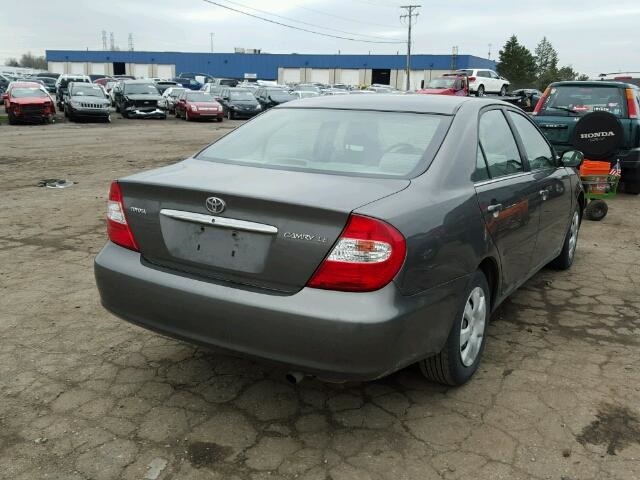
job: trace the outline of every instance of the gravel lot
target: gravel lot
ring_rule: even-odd
[[[116,177],[178,161],[242,122],[188,123],[171,118],[165,121],[123,120],[116,114],[112,125],[59,123],[47,126],[0,126],[0,337],[0,479],[177,479],[351,479],[519,479],[592,480],[640,479],[640,197],[622,196],[610,202],[610,215],[601,223],[584,222],[573,270],[561,273],[545,270],[534,277],[493,316],[485,360],[474,380],[454,390],[425,382],[414,367],[373,383],[332,385],[308,380],[293,388],[284,381],[282,370],[246,360],[223,356],[145,331],[115,318],[101,308],[93,278],[92,260],[105,241],[104,211],[109,182]],[[37,188],[39,179],[64,178],[79,183],[66,189]]]

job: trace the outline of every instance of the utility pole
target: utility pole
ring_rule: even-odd
[[[491,59],[491,55],[492,45],[490,42],[488,45],[488,59]]]
[[[211,53],[215,52],[214,51],[213,42],[214,34],[212,31],[210,34],[210,45]]]
[[[399,21],[407,23],[408,28],[407,47],[406,70],[406,90],[409,91],[410,89],[411,55],[412,33],[412,26],[415,17],[416,21],[418,16],[417,10],[422,5],[408,5],[400,7],[403,11]]]
[[[130,51],[134,51],[133,34],[131,33],[129,33],[128,38],[128,50]]]
[[[105,52],[107,49],[107,34],[106,30],[102,30],[102,47]]]

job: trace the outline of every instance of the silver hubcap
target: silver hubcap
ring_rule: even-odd
[[[579,216],[577,212],[575,212],[572,221],[570,229],[569,244],[569,249],[568,254],[570,259],[573,258],[577,244],[577,241],[579,229]]]
[[[460,355],[463,365],[469,367],[475,362],[481,347],[483,341],[486,319],[486,297],[483,289],[479,287],[475,287],[470,294],[467,300],[462,318],[460,332]]]

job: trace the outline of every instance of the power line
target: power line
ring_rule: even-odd
[[[349,22],[373,26],[388,28],[396,29],[398,26],[394,26],[369,22],[362,21],[341,16],[326,12],[321,11],[307,7],[297,6],[297,8],[309,11],[315,13],[338,19]]]
[[[230,0],[222,0],[228,3],[244,8],[258,12],[274,17],[293,22],[298,23],[309,26],[322,29],[341,33],[350,35],[354,35],[362,37],[367,37],[377,39],[387,40],[387,38],[375,35],[361,34],[351,32],[323,26],[283,16],[253,7],[248,6],[241,3]]]
[[[211,0],[203,0],[204,2],[238,13],[257,19],[281,26],[292,29],[327,37],[357,42],[384,44],[392,44],[405,43],[401,41],[392,41],[370,40],[341,36],[321,32],[291,25],[270,19],[266,18],[225,5],[219,3]]]

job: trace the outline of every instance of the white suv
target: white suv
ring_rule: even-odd
[[[477,96],[481,96],[487,93],[494,93],[504,97],[507,93],[510,82],[506,79],[498,75],[495,71],[486,69],[464,69],[462,70],[458,70],[456,73],[467,76],[469,83],[469,92]]]

